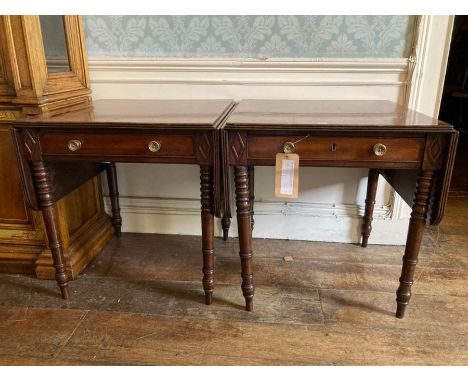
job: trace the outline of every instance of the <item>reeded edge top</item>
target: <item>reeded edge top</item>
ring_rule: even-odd
[[[25,116],[15,121],[13,127],[18,128],[45,127],[66,129],[71,128],[83,128],[150,129],[211,129],[216,129],[225,121],[225,117],[235,106],[235,102],[229,99],[192,99],[178,100],[174,99],[148,100],[125,100],[121,99],[111,100],[96,100],[89,107],[74,107],[32,116]],[[174,109],[165,114],[163,110],[159,116],[156,111],[145,116],[143,112],[153,105],[160,107],[166,103],[175,105]],[[184,104],[196,109],[192,114],[188,113],[184,115]],[[210,106],[207,110],[203,110],[204,105]],[[179,113],[177,104],[181,104]],[[102,111],[102,106],[105,106],[105,112]],[[133,109],[129,113],[129,107]],[[115,109],[114,113],[111,108]]]
[[[390,101],[382,100],[242,100],[227,119],[224,128],[228,130],[289,131],[334,131],[399,132],[454,132],[453,126],[449,124]]]

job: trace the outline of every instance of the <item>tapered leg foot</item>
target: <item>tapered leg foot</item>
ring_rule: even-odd
[[[205,302],[208,306],[212,303],[214,286],[214,267],[215,263],[214,250],[214,203],[213,170],[212,166],[200,166],[201,215],[202,231],[203,277],[202,282],[205,295]]]
[[[223,239],[224,241],[228,241],[229,232],[231,221],[231,219],[225,215],[223,215],[221,222],[222,223],[223,235]]]
[[[205,292],[205,304],[207,305],[211,305],[213,300],[213,293],[211,292]]]
[[[403,318],[411,297],[411,288],[414,282],[414,275],[418,259],[420,247],[424,232],[428,207],[429,198],[434,175],[434,171],[424,170],[419,174],[416,192],[409,225],[404,257],[399,287],[396,293],[397,310],[396,315],[397,318]]]
[[[249,312],[252,312],[253,310],[253,297],[246,297],[245,300],[246,301],[246,305],[245,310]]]
[[[362,236],[361,247],[367,247],[370,234],[372,230],[373,212],[375,203],[375,199],[378,183],[379,174],[379,170],[373,169],[369,170],[368,178],[367,193],[365,203],[365,211],[363,223],[362,228]]]
[[[122,219],[120,214],[119,197],[117,178],[116,167],[115,163],[111,162],[107,164],[106,170],[110,199],[111,203],[112,221],[116,237],[121,237],[121,233]]]
[[[369,236],[363,236],[362,239],[361,243],[361,247],[366,248],[368,246],[368,242]]]
[[[401,319],[404,318],[405,312],[407,305],[406,303],[406,305],[399,303],[397,303],[396,319],[397,318]]]
[[[252,256],[252,236],[251,225],[250,202],[248,180],[248,172],[246,166],[236,166],[235,171],[236,199],[238,229],[241,264],[242,270],[242,283],[241,287],[246,304],[246,311],[253,311],[253,303],[254,289]]]
[[[62,298],[65,299],[69,299],[69,295],[68,286],[62,286],[64,285],[60,286]]]

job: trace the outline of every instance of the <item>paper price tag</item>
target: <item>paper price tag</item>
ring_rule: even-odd
[[[289,154],[279,153],[276,155],[275,178],[275,198],[286,198],[293,199],[298,197],[298,180],[299,158],[298,154]]]

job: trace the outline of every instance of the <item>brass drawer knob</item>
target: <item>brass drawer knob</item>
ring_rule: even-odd
[[[68,141],[68,149],[73,152],[80,150],[82,147],[82,142],[79,140],[76,139]]]
[[[387,152],[387,148],[384,144],[380,143],[373,145],[373,151],[376,156],[383,156]]]
[[[293,142],[285,142],[283,146],[283,152],[286,154],[290,154],[294,153],[295,149],[295,146]]]
[[[152,152],[158,152],[161,148],[161,143],[159,141],[153,140],[154,141],[150,141],[148,145],[148,149]]]

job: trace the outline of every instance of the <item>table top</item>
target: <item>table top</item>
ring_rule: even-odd
[[[333,127],[338,127],[342,130],[350,129],[355,130],[368,130],[372,129],[387,130],[404,129],[414,131],[425,131],[434,132],[439,130],[446,131],[452,131],[451,125],[407,108],[390,101],[370,100],[242,100],[228,118],[225,129],[233,129],[284,130],[301,128],[326,129]]]
[[[235,104],[232,100],[225,99],[209,100],[139,100],[108,99],[94,101],[91,106],[85,108],[69,109],[59,112],[51,112],[34,116],[28,116],[20,119],[16,122],[15,126],[36,126],[84,127],[98,127],[127,128],[131,127],[162,128],[186,128],[209,129],[217,128],[227,114]]]

